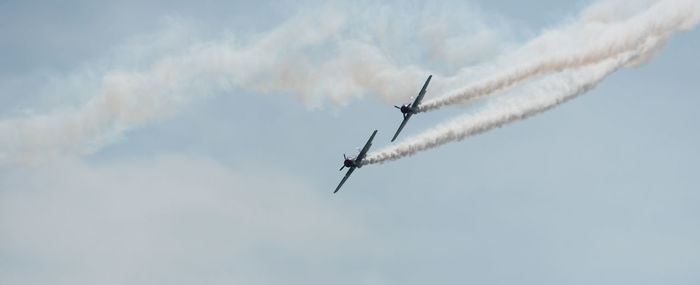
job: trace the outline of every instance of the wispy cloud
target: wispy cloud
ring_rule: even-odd
[[[350,257],[368,241],[366,229],[351,218],[340,213],[339,205],[328,204],[326,195],[321,195],[303,182],[282,173],[257,174],[236,172],[212,160],[189,156],[160,156],[160,157],[105,164],[66,160],[32,169],[16,170],[3,173],[0,182],[0,250],[3,259],[0,280],[4,284],[16,284],[21,281],[36,284],[125,284],[184,283],[188,280],[206,280],[211,282],[276,283],[285,281],[269,274],[275,271],[283,272],[291,264],[277,265],[265,261],[290,258],[311,268],[326,260],[342,260]]]

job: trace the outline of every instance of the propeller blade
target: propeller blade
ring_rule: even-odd
[[[347,159],[346,155],[344,153],[343,155],[344,159]]]
[[[400,109],[401,109],[401,108],[395,105],[394,106],[395,108]]]
[[[344,165],[338,170],[341,171],[345,168],[345,165]]]

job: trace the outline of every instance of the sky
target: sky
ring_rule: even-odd
[[[521,50],[531,39],[574,23],[593,6],[610,4],[624,16],[653,1],[546,1],[349,2],[279,1],[128,1],[0,2],[0,280],[0,284],[412,284],[439,283],[496,284],[697,284],[700,280],[700,192],[696,180],[700,159],[698,79],[700,34],[697,28],[679,32],[646,65],[618,70],[582,96],[537,116],[395,161],[359,168],[336,195],[331,193],[344,174],[339,172],[343,153],[354,156],[375,128],[379,130],[372,151],[386,148],[402,117],[392,105],[403,104],[416,95],[429,71],[435,74],[425,99],[515,65],[523,57],[552,50]],[[463,114],[472,114],[497,101],[498,97],[415,115],[398,138],[399,143]],[[518,97],[547,76],[501,94]],[[372,71],[372,63],[396,71],[394,77]],[[575,48],[576,40],[559,43],[560,51]],[[240,64],[229,66],[221,54],[237,59]]]

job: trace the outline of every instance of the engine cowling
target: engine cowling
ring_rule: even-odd
[[[344,164],[345,167],[354,167],[355,165],[354,161],[350,159],[345,159],[343,164]]]

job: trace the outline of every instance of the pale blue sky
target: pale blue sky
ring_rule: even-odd
[[[697,29],[679,34],[646,66],[618,71],[584,96],[530,119],[397,161],[358,169],[337,195],[330,194],[342,176],[338,171],[343,153],[354,154],[374,129],[379,129],[374,148],[385,147],[402,118],[389,103],[370,95],[340,107],[327,100],[320,109],[309,109],[292,94],[260,93],[243,89],[206,91],[212,96],[198,97],[162,120],[138,126],[117,141],[87,155],[74,154],[35,165],[0,165],[0,284],[346,284],[697,284],[700,280],[700,190],[696,183],[700,160],[697,106],[700,33]],[[207,41],[228,34],[245,36],[266,31],[315,3],[287,4],[206,1],[201,3],[153,1],[99,3],[88,1],[45,3],[3,1],[0,8],[0,120],[20,116],[29,109],[39,113],[82,104],[92,93],[69,93],[92,82],[62,83],[64,79],[90,68],[108,70],[123,56],[119,47],[144,34],[158,33],[168,21],[183,22]],[[533,5],[522,1],[471,1],[471,5],[488,25],[490,20],[503,43],[493,47],[505,50],[573,17],[590,2],[540,1]],[[449,107],[414,117],[401,135],[403,139],[462,113],[476,110],[479,106]],[[404,11],[428,4],[413,1]],[[407,54],[396,54],[397,59],[406,60]]]

